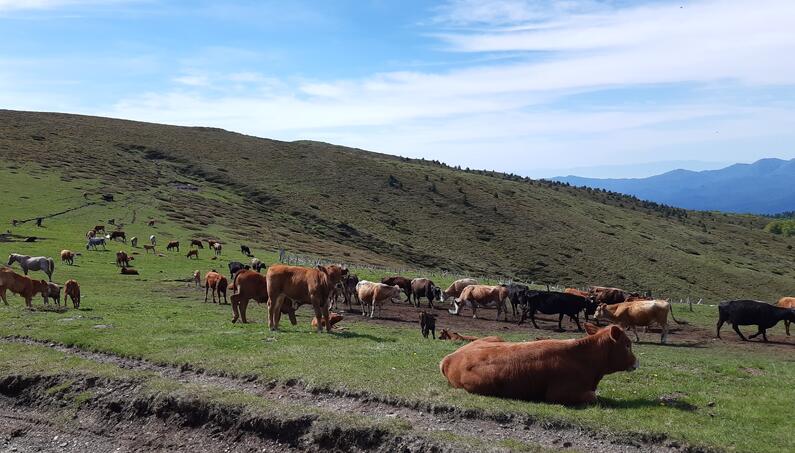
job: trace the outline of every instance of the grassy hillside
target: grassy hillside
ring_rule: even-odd
[[[237,134],[217,129],[178,127],[73,115],[0,111],[0,158],[5,169],[22,174],[57,174],[52,184],[53,200],[58,198],[58,187],[66,182],[87,193],[87,201],[103,206],[99,193],[115,193],[114,210],[127,209],[123,223],[155,217],[198,237],[217,235],[244,241],[260,248],[316,255],[346,262],[401,267],[442,269],[460,273],[512,277],[524,280],[572,285],[601,284],[653,290],[657,295],[717,299],[743,296],[769,299],[795,292],[792,246],[795,239],[764,232],[766,220],[756,217],[676,210],[604,192],[579,189],[486,172],[461,171],[430,162],[417,161],[315,142],[280,142]],[[74,206],[66,205],[43,209],[33,204],[22,213],[1,212],[5,225],[13,218],[28,219]],[[6,183],[7,196],[14,196],[13,185]],[[197,191],[182,190],[185,183],[198,187]]]

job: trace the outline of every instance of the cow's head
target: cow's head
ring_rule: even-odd
[[[326,266],[318,265],[317,269],[326,274],[331,282],[334,283],[341,281],[344,276],[348,275],[348,269],[343,266],[332,264],[333,265]]]
[[[451,337],[449,333],[446,329],[441,329],[441,331],[439,337],[440,340],[447,340],[451,339]]]
[[[401,301],[400,295],[402,290],[401,289],[398,285],[393,285],[391,288],[391,302],[394,303],[400,303]]]
[[[639,362],[632,351],[632,343],[625,333],[623,329],[616,325],[610,325],[601,329],[590,323],[585,323],[585,328],[588,334],[597,337],[600,342],[606,349],[604,359],[605,373],[611,373],[621,371],[635,371],[639,366]]]
[[[12,265],[16,259],[17,254],[10,254],[8,260],[7,265]]]
[[[442,289],[436,286],[432,286],[430,292],[434,299],[438,300],[442,300]]]
[[[47,280],[37,280],[39,281],[34,280],[34,295],[39,292],[43,297],[45,303],[49,303],[49,286]]]
[[[595,312],[595,318],[599,320],[604,320],[609,321],[613,320],[613,314],[608,308],[607,304],[601,303],[596,307]]]

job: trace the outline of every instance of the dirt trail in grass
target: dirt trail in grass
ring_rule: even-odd
[[[473,410],[462,410],[451,406],[433,405],[421,402],[406,402],[371,394],[326,390],[309,390],[298,383],[264,383],[256,381],[256,377],[234,377],[211,374],[185,366],[179,367],[152,363],[144,360],[122,357],[107,353],[93,352],[53,343],[17,337],[6,337],[2,342],[47,346],[63,353],[100,363],[112,364],[125,369],[154,372],[165,378],[184,383],[211,386],[243,392],[270,400],[293,403],[341,414],[358,414],[377,420],[401,419],[409,423],[417,434],[433,436],[436,431],[442,436],[446,433],[478,439],[488,446],[495,446],[501,441],[517,441],[555,449],[569,448],[580,451],[603,452],[657,452],[684,451],[686,447],[669,439],[638,434],[616,434],[588,430],[577,427],[534,420],[525,416],[515,415],[494,416]],[[0,411],[7,411],[0,406]]]

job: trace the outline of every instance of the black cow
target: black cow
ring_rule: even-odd
[[[436,314],[429,314],[424,311],[420,312],[420,322],[421,330],[423,337],[427,338],[429,333],[432,335],[433,339],[435,339],[435,326]]]
[[[766,329],[773,327],[780,321],[784,320],[792,322],[795,322],[795,309],[783,308],[777,307],[770,304],[758,301],[748,300],[735,300],[733,301],[724,301],[719,304],[719,317],[716,328],[717,338],[720,338],[720,330],[724,322],[729,322],[735,331],[743,341],[748,341],[739,330],[738,325],[758,325],[758,332],[750,336],[751,339],[761,334],[765,343],[769,341],[766,336]]]
[[[514,319],[516,318],[519,309],[522,305],[522,297],[530,291],[529,287],[525,285],[512,283],[513,284],[501,285],[507,288],[509,292],[509,296],[508,297],[511,304]]]
[[[538,311],[544,314],[559,314],[558,330],[563,331],[562,324],[562,320],[564,316],[569,316],[576,324],[579,331],[583,331],[579,321],[579,312],[585,311],[586,322],[589,315],[595,314],[596,304],[586,298],[568,293],[545,291],[524,291],[520,297],[522,304],[522,313],[519,325],[529,316],[535,328],[539,328],[535,320],[535,313]]]
[[[350,274],[342,278],[343,296],[347,305],[349,310],[351,309],[351,304],[353,299],[355,299],[357,305],[361,305],[356,287],[359,282],[358,276],[354,274]]]
[[[245,265],[242,263],[235,261],[231,261],[228,265],[231,277],[231,280],[234,281],[235,275],[240,271],[245,269],[247,270],[252,268],[248,265]]]
[[[252,255],[250,248],[246,245],[240,245],[241,253],[249,257],[253,256]]]
[[[386,284],[390,286],[398,286],[403,291],[407,298],[406,302],[412,303],[411,298],[411,280],[407,278],[399,276],[394,276],[392,277],[386,277],[382,278],[381,283]]]
[[[416,278],[411,281],[411,295],[414,297],[415,307],[419,307],[419,301],[420,297],[426,297],[428,300],[430,308],[434,308],[433,303],[434,300],[441,300],[441,289],[435,285],[432,281],[426,278]]]

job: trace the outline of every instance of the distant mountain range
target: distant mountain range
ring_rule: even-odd
[[[770,158],[757,161],[751,164],[735,164],[722,169],[701,171],[675,170],[647,178],[600,179],[571,176],[550,178],[555,181],[566,182],[572,185],[599,188],[635,196],[639,198],[684,208],[700,210],[713,210],[740,213],[771,214],[795,210],[795,159],[787,160]]]

